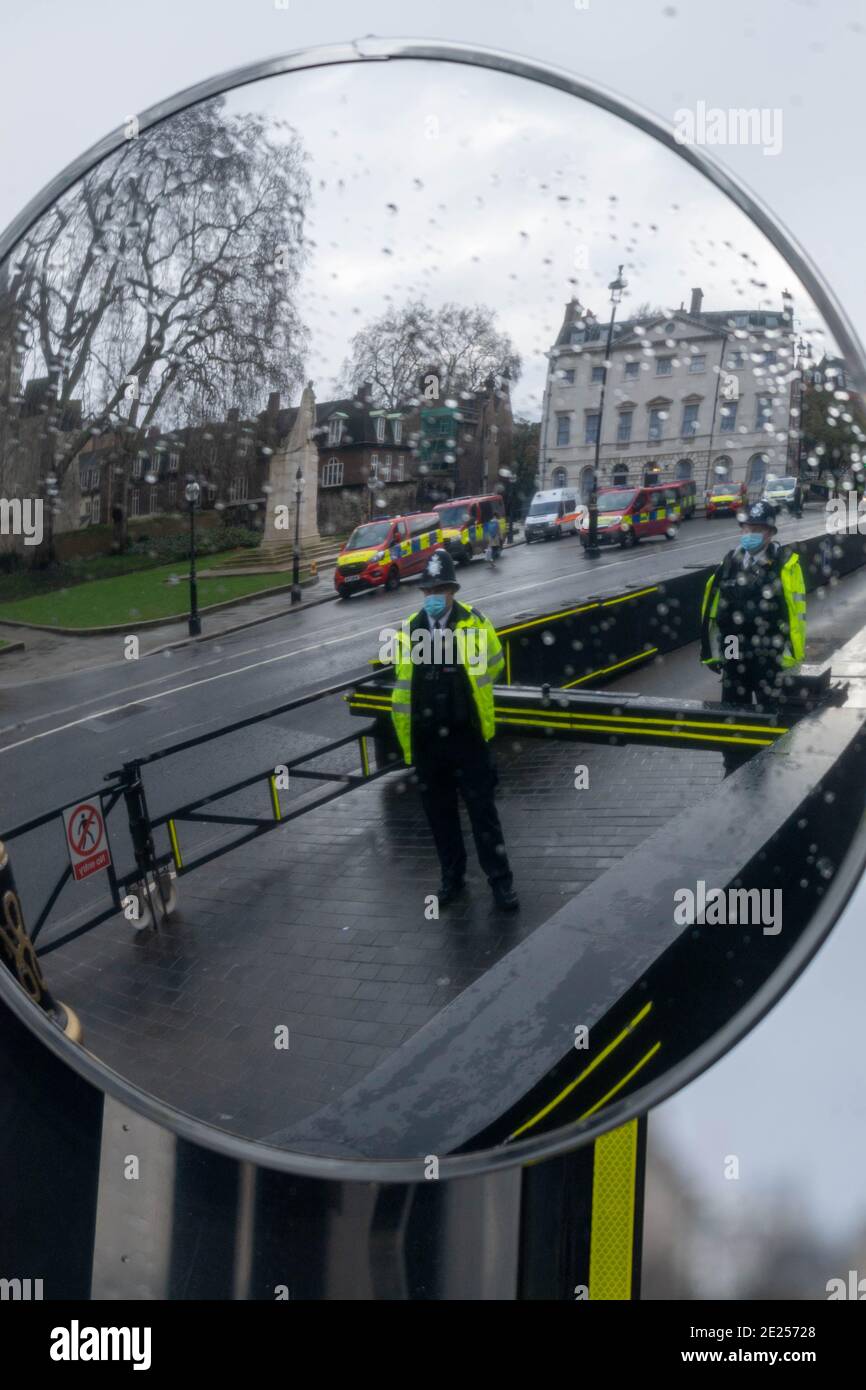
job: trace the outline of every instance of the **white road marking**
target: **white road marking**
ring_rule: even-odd
[[[147,703],[272,664],[327,647],[339,645],[380,631],[389,619],[397,617],[405,611],[405,604],[383,613],[375,626],[350,632],[328,640],[319,640],[309,645],[223,672],[100,710],[1,747],[0,755],[31,743],[142,703]],[[515,587],[483,593],[471,601],[483,602],[516,594],[522,594],[573,578],[578,578],[593,571],[577,570]],[[646,558],[645,553],[605,564],[594,572],[600,576],[614,568],[632,564]],[[684,545],[678,545],[672,558],[686,550],[705,547],[709,537]],[[302,639],[285,638],[250,650],[261,651]],[[163,676],[116,693],[127,694],[167,678]],[[223,658],[217,658],[192,669],[205,669]],[[62,710],[49,715],[37,716],[32,722],[66,712]],[[646,579],[648,584],[663,582],[663,577]],[[80,704],[69,708],[81,708]]]

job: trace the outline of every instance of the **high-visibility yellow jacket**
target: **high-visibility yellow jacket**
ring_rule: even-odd
[[[484,660],[476,664],[471,658],[463,663],[482,735],[486,742],[494,737],[495,725],[493,686],[503,673],[505,662],[502,647],[495,629],[488,619],[471,607],[458,603],[455,598],[449,625],[455,633],[471,634],[464,650],[471,652],[483,651]],[[426,616],[419,610],[410,616],[395,635],[397,658],[395,662],[396,679],[392,697],[392,720],[407,766],[412,764],[412,677],[414,668],[411,635],[419,620],[426,625]]]
[[[806,640],[806,603],[805,586],[798,554],[793,551],[786,559],[781,549],[777,547],[778,553],[768,567],[773,577],[779,581],[786,608],[787,621],[780,663],[783,668],[793,667],[804,659]],[[701,659],[704,664],[725,659],[722,651],[717,621],[720,592],[720,582],[726,564],[730,563],[732,551],[712,574],[705,587],[701,611]]]

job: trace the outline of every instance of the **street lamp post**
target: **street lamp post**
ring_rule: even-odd
[[[188,504],[190,525],[190,607],[188,623],[188,630],[191,637],[201,635],[201,623],[198,611],[196,561],[195,526],[195,509],[200,499],[201,491],[200,485],[194,480],[186,484],[185,495]]]
[[[598,558],[601,552],[598,543],[598,485],[599,467],[607,373],[611,350],[616,308],[620,302],[627,283],[622,276],[623,266],[619,265],[617,278],[609,284],[609,289],[612,308],[608,328],[602,377],[594,455],[593,476],[589,502],[588,537],[585,553],[589,558]]]
[[[53,565],[56,559],[54,533],[54,521],[56,506],[56,500],[59,495],[59,489],[57,485],[57,477],[50,473],[45,483],[45,504],[47,511],[48,535],[48,564]]]
[[[292,577],[291,602],[293,604],[301,601],[302,595],[300,580],[300,561],[299,538],[300,510],[303,487],[303,471],[299,464],[296,474],[295,515]]]

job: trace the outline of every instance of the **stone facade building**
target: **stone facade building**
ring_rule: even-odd
[[[779,310],[703,310],[701,289],[694,289],[689,309],[615,322],[601,427],[598,487],[694,477],[699,498],[710,484],[725,478],[746,482],[751,495],[759,495],[768,472],[786,472],[792,425],[792,385],[799,375],[795,367],[792,301],[786,294]],[[562,328],[550,352],[542,419],[538,487],[575,486],[587,499],[592,480],[608,326],[573,299],[566,307]]]

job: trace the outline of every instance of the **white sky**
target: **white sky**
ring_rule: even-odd
[[[672,123],[677,109],[697,105],[779,108],[785,121],[782,153],[768,158],[755,146],[730,146],[715,153],[769,204],[812,256],[840,297],[862,337],[866,336],[866,280],[861,266],[866,183],[861,154],[863,74],[866,63],[866,13],[861,0],[673,0],[590,0],[586,9],[569,0],[423,0],[292,0],[281,10],[271,0],[147,0],[147,5],[118,5],[115,0],[5,0],[0,20],[0,128],[4,132],[0,219],[4,226],[57,171],[129,115],[201,79],[277,53],[369,33],[447,38],[507,49],[565,67],[610,87]],[[729,1200],[794,1184],[802,1194],[804,1217],[843,1229],[862,1223],[866,1207],[866,1115],[862,1099],[862,983],[866,978],[866,891],[859,891],[825,950],[790,996],[732,1055],[653,1116],[651,1129],[668,1138],[701,1191]],[[520,247],[512,252],[521,274],[501,317],[527,354],[526,392],[537,392],[539,377],[529,369],[532,350],[562,313],[565,270],[557,260],[543,305],[535,305]],[[515,222],[529,230],[531,250],[557,240],[539,205],[518,195],[500,230],[496,275],[487,267],[489,293],[503,272]],[[709,286],[693,258],[672,285],[644,239],[640,298],[687,298],[691,282]],[[393,151],[404,144],[418,95],[410,90],[383,114],[382,126]],[[365,236],[370,274],[378,236],[410,222],[408,192],[393,224],[373,202]],[[678,270],[699,228],[669,214],[661,225]],[[640,159],[616,188],[626,218],[651,180]],[[599,233],[591,245],[590,266],[607,283],[619,258]],[[719,1154],[738,1152],[747,1182],[723,1184]],[[364,310],[377,302],[382,281],[343,285]],[[463,261],[480,221],[464,207]],[[496,120],[492,120],[489,163],[502,162]],[[598,187],[605,170],[584,146],[585,163]],[[467,199],[463,175],[453,181],[452,201]],[[543,142],[537,132],[528,152],[535,159]],[[322,361],[336,356],[332,339]]]

